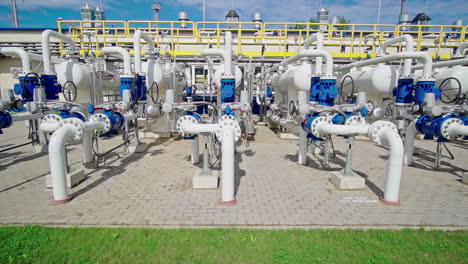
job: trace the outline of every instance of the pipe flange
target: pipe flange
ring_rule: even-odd
[[[219,141],[222,142],[222,130],[225,128],[232,128],[234,131],[235,142],[239,140],[241,136],[241,130],[239,124],[239,123],[236,117],[229,115],[222,115],[218,120],[218,124],[219,128],[216,132],[216,136]]]
[[[346,119],[345,125],[363,125],[367,124],[367,123],[364,117],[360,116],[352,116]]]
[[[328,116],[319,116],[313,120],[310,126],[311,133],[316,137],[319,138],[321,138],[326,135],[322,135],[318,132],[317,128],[319,125],[320,124],[332,124],[332,118]]]
[[[450,141],[454,140],[458,140],[463,138],[463,136],[459,135],[455,135],[454,133],[450,133],[451,127],[456,126],[464,126],[464,124],[462,120],[455,118],[449,118],[442,123],[440,130],[441,135],[446,139],[450,140]]]
[[[55,114],[49,114],[45,115],[42,119],[42,122],[60,122],[58,123],[62,122],[63,118],[59,115]]]
[[[81,120],[77,118],[66,118],[59,124],[59,128],[62,127],[71,127],[75,132],[75,136],[73,140],[77,142],[81,140],[82,139],[85,128],[84,127],[84,122]]]
[[[103,133],[108,133],[106,132],[110,131],[112,122],[111,121],[109,117],[102,113],[97,113],[90,116],[90,121],[96,121],[104,123],[104,129]]]
[[[199,124],[199,120],[198,120],[194,117],[190,115],[185,115],[181,117],[180,117],[177,122],[176,124],[176,128],[179,134],[185,137],[190,137],[195,135],[187,133],[186,133],[182,130],[182,126],[188,124]]]
[[[394,131],[398,134],[398,130],[396,125],[393,123],[388,121],[378,120],[371,125],[368,136],[371,141],[378,145],[382,145],[381,136],[382,131],[387,130],[385,129],[390,129]]]

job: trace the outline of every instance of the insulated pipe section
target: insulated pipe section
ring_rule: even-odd
[[[412,36],[407,34],[385,41],[382,45],[380,51],[380,55],[384,55],[387,54],[386,51],[389,46],[403,42],[407,43],[406,44],[406,52],[414,52],[414,40]],[[405,59],[404,64],[403,72],[403,76],[410,76],[411,72],[411,68],[412,60],[410,57],[409,59]]]
[[[135,68],[135,72],[139,74],[143,73],[142,69],[141,60],[141,39],[143,39],[148,42],[147,43],[148,48],[147,49],[147,53],[153,54],[154,50],[155,44],[152,38],[144,32],[140,30],[137,30],[134,35],[134,48]]]
[[[124,74],[129,76],[133,75],[132,71],[131,62],[131,57],[128,51],[121,47],[104,47],[100,50],[105,54],[118,54],[123,58],[124,66]]]
[[[43,56],[44,68],[44,72],[47,74],[52,74],[54,73],[51,62],[50,40],[51,36],[52,37],[56,38],[65,42],[69,45],[69,50],[75,52],[76,50],[76,45],[74,41],[69,37],[57,32],[50,30],[45,30],[42,34],[42,48]]]
[[[322,33],[317,32],[317,33],[312,34],[304,43],[304,50],[308,50],[309,49],[311,44],[315,42],[317,42],[316,49],[318,50],[322,50],[324,45],[324,38]],[[315,72],[316,76],[320,76],[322,74],[322,70],[323,58],[321,57],[317,57],[316,60]]]
[[[366,66],[373,65],[390,61],[409,58],[422,60],[423,64],[423,78],[431,78],[432,72],[432,60],[431,56],[426,53],[422,52],[402,52],[394,54],[385,56],[367,60],[357,62],[334,68],[335,70],[340,71],[348,70],[352,68]]]
[[[461,44],[456,50],[455,55],[460,56],[464,56],[464,52],[467,47],[468,49],[468,42],[465,42]]]
[[[459,59],[447,61],[440,62],[434,63],[433,62],[432,67],[433,69],[438,68],[449,67],[461,65],[468,65],[468,58],[463,58],[465,59]],[[424,65],[416,65],[411,67],[412,70],[419,70],[424,68]]]
[[[199,136],[195,136],[195,137],[192,141],[192,147],[191,160],[192,164],[198,164],[199,162],[199,156],[200,158],[199,151]]]
[[[448,131],[449,136],[452,137],[468,136],[468,126],[466,125],[459,124],[455,125],[449,126]]]

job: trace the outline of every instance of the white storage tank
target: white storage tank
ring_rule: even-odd
[[[92,65],[79,63],[74,61],[67,61],[55,65],[55,71],[57,72],[57,76],[58,82],[63,86],[68,80],[74,83],[77,89],[77,97],[75,101],[77,103],[85,105],[91,103],[91,91],[90,93],[91,83]],[[100,89],[102,93],[102,91],[118,91],[120,80],[118,74],[108,71],[103,71],[101,78],[96,78],[95,83],[96,89]],[[99,93],[96,90],[95,93]]]
[[[468,94],[468,67],[459,65],[460,66],[455,66],[448,68],[435,68],[434,71],[433,76],[436,80],[435,87],[440,88],[441,83],[445,80],[449,78],[453,78],[457,79],[460,83],[461,87],[460,95]],[[455,95],[458,93],[459,85],[457,81],[452,79],[447,81],[444,85],[443,90],[444,88],[444,94],[449,95]],[[420,77],[422,74],[422,70],[415,71],[415,76]]]
[[[346,78],[345,84],[351,83],[351,79],[347,76],[351,77],[354,83],[354,92],[365,92],[367,96],[383,96],[391,94],[393,89],[397,86],[399,74],[397,68],[389,65],[378,65],[376,66],[372,66],[364,67],[359,70],[353,71],[348,73],[344,75],[342,79],[337,82],[337,88],[340,89],[340,86],[343,79]]]

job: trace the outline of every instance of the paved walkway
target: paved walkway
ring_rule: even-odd
[[[328,181],[333,172],[320,169],[319,160],[310,153],[309,166],[297,166],[297,142],[278,139],[274,133],[265,127],[257,126],[258,134],[255,141],[248,146],[244,144],[237,147],[236,184],[237,204],[233,206],[223,206],[216,204],[220,197],[220,190],[191,190],[191,176],[200,168],[191,164],[189,160],[190,141],[172,139],[150,142],[150,149],[145,153],[129,155],[122,152],[114,154],[98,170],[86,169],[89,179],[70,191],[75,197],[69,204],[50,206],[51,191],[45,188],[45,175],[49,172],[48,157],[45,153],[33,154],[29,146],[0,154],[0,224],[100,225],[160,226],[164,227],[185,226],[213,226],[296,227],[302,228],[328,226],[351,228],[357,226],[384,227],[402,227],[429,226],[443,228],[468,229],[468,185],[461,183],[462,172],[468,170],[467,156],[468,144],[448,145],[457,157],[455,161],[444,159],[442,171],[432,169],[435,142],[416,141],[420,153],[413,167],[405,167],[400,194],[401,206],[394,207],[382,204],[378,200],[383,191],[387,151],[366,141],[358,141],[354,148],[354,169],[367,180],[367,188],[359,191],[348,191],[338,190]],[[24,129],[17,127],[6,130],[6,134],[0,136],[0,147],[6,147],[10,144],[23,142]],[[343,138],[335,138],[336,158],[332,160],[332,170],[339,170],[344,164],[346,146]],[[70,148],[70,162],[76,166],[80,164],[81,158],[80,145]],[[108,147],[118,142],[119,138],[104,142]]]

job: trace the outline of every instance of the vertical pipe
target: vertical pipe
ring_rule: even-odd
[[[222,195],[221,202],[224,203],[231,204],[235,203],[234,192],[234,185],[235,181],[234,176],[234,130],[230,128],[226,128],[222,130],[222,175],[221,179],[222,189]]]
[[[51,172],[52,185],[53,193],[53,201],[58,203],[65,202],[71,200],[68,194],[66,174],[67,176],[67,169],[65,147],[65,143],[69,140],[74,136],[74,130],[69,126],[63,126],[54,132],[50,140],[49,147],[49,161]]]
[[[194,139],[192,141],[192,145],[191,160],[192,164],[198,164],[199,162],[199,137],[197,134]]]
[[[227,31],[225,37],[225,49],[224,68],[224,74],[229,75],[233,75],[232,66],[232,33],[229,31]]]
[[[402,171],[404,149],[403,144],[400,137],[398,133],[389,128],[387,128],[381,132],[382,141],[386,142],[389,147],[389,152],[390,150],[386,172],[386,180],[384,193],[383,202],[392,205],[399,205],[399,194]]]

